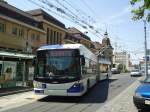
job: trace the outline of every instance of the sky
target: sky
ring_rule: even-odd
[[[130,4],[129,0],[58,0],[59,1],[66,7],[73,12],[74,12],[78,15],[77,16],[86,20],[91,24],[97,29],[101,32],[99,33],[104,34],[107,29],[107,31],[112,45],[114,49],[114,51],[127,51],[131,56],[131,60],[133,64],[138,64],[140,57],[141,59],[144,55],[144,27],[143,22],[142,20],[136,21],[134,21],[131,19],[133,15],[132,15],[131,11],[133,7]],[[8,3],[22,10],[26,11],[34,9],[41,8],[40,7],[32,3],[28,0],[6,0]],[[59,16],[49,11],[45,10],[46,11],[53,16],[63,23],[64,23],[66,27],[75,27],[82,31],[82,32],[86,32],[86,29],[85,29],[78,25],[72,22],[68,21],[69,20]],[[94,34],[88,31],[87,35],[94,41],[99,41],[100,43],[103,38],[103,35],[98,35],[98,37]],[[149,45],[150,39],[150,28],[148,23],[147,26],[147,40],[148,48],[150,48],[150,43]],[[56,2],[57,0],[48,0],[50,2],[54,5],[58,7],[62,7]],[[38,0],[34,0],[35,2],[40,1]],[[82,17],[83,14],[87,16]],[[90,19],[88,18],[93,18],[89,22]],[[71,6],[67,4],[68,2]],[[79,10],[78,12],[75,10]],[[63,1],[67,1],[67,3],[66,2]],[[94,20],[95,22],[92,21]]]

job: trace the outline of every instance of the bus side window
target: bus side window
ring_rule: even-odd
[[[85,58],[82,54],[81,56],[81,62],[84,67],[85,64]]]

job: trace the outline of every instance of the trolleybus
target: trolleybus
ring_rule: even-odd
[[[34,59],[35,66],[35,70],[34,83],[33,81],[34,87],[34,92],[37,94],[51,95],[58,96],[82,96],[90,88],[100,80],[100,76],[98,68],[98,63],[97,56],[94,54],[82,44],[65,44],[61,45],[48,45],[42,46],[38,49],[37,50],[37,55],[36,59]]]

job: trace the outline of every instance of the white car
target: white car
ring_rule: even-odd
[[[133,69],[135,70],[132,70],[130,74],[132,78],[133,75],[134,76],[141,76],[142,74],[143,73],[139,70],[137,69]]]

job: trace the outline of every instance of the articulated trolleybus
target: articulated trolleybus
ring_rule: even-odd
[[[99,74],[97,68],[98,61],[97,60],[97,56],[95,55],[89,50],[84,46],[80,44],[65,44],[63,45],[48,45],[40,47],[37,51],[37,56],[34,62],[36,66],[35,68],[34,85],[34,92],[37,94],[51,95],[58,96],[81,96],[91,88],[99,79]]]

